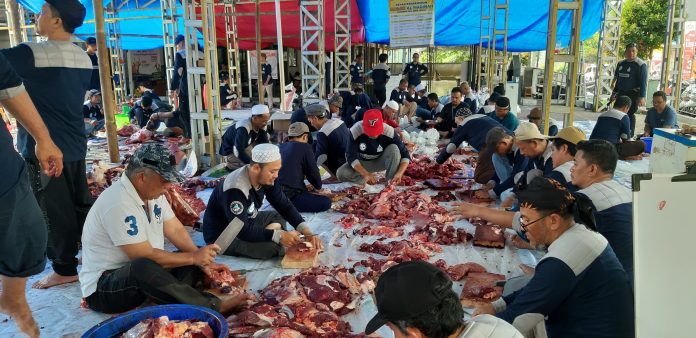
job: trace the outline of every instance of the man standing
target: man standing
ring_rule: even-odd
[[[179,33],[175,39],[175,44],[177,51],[175,55],[174,72],[169,89],[170,89],[170,96],[178,99],[178,105],[179,115],[185,128],[184,131],[185,138],[191,138],[191,130],[190,111],[188,93],[187,69],[186,60],[185,37]]]
[[[273,89],[272,66],[267,61],[267,57],[265,53],[261,53],[260,58],[262,73],[261,79],[265,94],[263,93],[261,93],[259,99],[259,103],[263,102],[265,95],[267,95],[267,104],[269,108],[273,108]]]
[[[85,15],[85,7],[78,0],[48,0],[43,5],[36,22],[37,30],[47,41],[35,43],[24,43],[2,52],[24,82],[28,92],[50,132],[52,138],[63,154],[63,171],[60,177],[51,177],[42,174],[35,148],[36,142],[22,125],[18,129],[17,146],[27,163],[27,168],[37,200],[45,215],[49,230],[48,253],[54,272],[32,286],[36,288],[44,288],[77,281],[77,253],[83,224],[92,202],[88,189],[85,169],[86,141],[82,108],[93,70],[91,61],[85,52],[71,42],[75,28],[81,26]]]
[[[388,56],[387,54],[380,54],[378,60],[379,58],[379,64],[375,66],[372,72],[371,76],[373,80],[373,90],[376,98],[377,98],[379,106],[382,106],[386,100],[386,85],[389,80],[391,76],[390,68],[387,64]]]
[[[85,134],[88,136],[93,135],[100,130],[104,128],[104,116],[101,104],[101,94],[98,90],[90,89],[87,95],[87,100],[83,106],[83,113],[85,125]]]
[[[630,123],[630,128],[631,132],[629,137],[633,137],[635,130],[635,116],[638,106],[645,106],[645,100],[647,88],[648,72],[646,63],[641,59],[637,57],[637,48],[635,43],[631,43],[626,46],[624,55],[625,59],[618,63],[615,72],[612,95],[612,99],[620,95],[628,96],[631,100],[632,104],[628,112]]]
[[[384,124],[382,111],[378,109],[372,109],[365,112],[363,121],[353,125],[350,130],[351,136],[347,151],[347,162],[337,170],[337,178],[343,182],[350,182],[358,184],[376,184],[377,180],[373,172],[386,171],[386,180],[398,185],[410,161],[410,156],[397,132],[390,126]]]
[[[224,300],[195,287],[204,278],[204,271],[217,268],[214,260],[220,248],[214,244],[198,248],[172,210],[166,198],[162,195],[170,184],[183,182],[184,177],[176,171],[174,157],[164,146],[157,144],[146,144],[137,150],[130,159],[126,169],[120,179],[101,194],[88,214],[82,239],[83,249],[83,266],[80,272],[80,283],[82,294],[88,306],[95,311],[106,313],[119,313],[131,310],[148,300],[158,304],[182,303],[202,306],[227,314],[243,305],[248,298],[244,294]],[[180,251],[172,252],[164,250],[165,237]]]
[[[2,225],[0,229],[0,278],[2,282],[2,291],[0,295],[0,310],[14,319],[20,331],[32,338],[38,338],[40,333],[26,300],[26,281],[28,277],[44,271],[47,236],[45,219],[41,216],[42,212],[32,193],[27,173],[27,167],[24,161],[14,149],[12,137],[4,125],[0,130],[0,171],[4,177],[0,184],[0,218]],[[63,155],[51,139],[49,132],[24,88],[21,78],[16,74],[2,53],[0,53],[0,102],[17,120],[36,142],[36,158],[47,178],[60,176],[63,168]]]
[[[673,108],[666,104],[666,94],[662,91],[656,91],[653,95],[653,108],[649,109],[647,112],[645,120],[644,135],[653,137],[653,128],[671,128],[673,129],[678,128],[677,117]]]
[[[362,85],[364,84],[364,78],[363,59],[362,55],[358,54],[355,59],[350,65],[349,69],[351,77],[351,85],[357,84]]]
[[[419,62],[420,57],[418,53],[414,53],[412,57],[412,62],[406,65],[402,74],[407,76],[408,81],[408,85],[412,85],[415,86],[421,83],[421,76],[428,74],[428,68],[424,65]]]
[[[281,155],[278,146],[270,144],[261,144],[253,148],[250,164],[236,170],[226,177],[223,184],[218,185],[211,194],[203,220],[202,230],[206,243],[213,243],[228,226],[236,226],[231,222],[237,218],[244,224],[235,229],[239,234],[224,254],[259,259],[268,259],[282,255],[283,249],[301,243],[301,234],[317,248],[322,248],[321,240],[313,234],[298,211],[285,195],[277,179],[281,166]],[[265,197],[275,210],[259,211]],[[286,231],[286,220],[295,227],[296,231]]]
[[[89,89],[90,90],[94,90],[101,91],[100,80],[99,65],[98,67],[97,47],[96,38],[92,37],[89,37],[85,40],[86,44],[86,52],[90,59],[93,67]]]
[[[318,131],[314,145],[314,154],[318,165],[324,167],[331,175],[335,177],[338,169],[346,163],[346,154],[350,137],[350,131],[342,120],[337,118],[329,119],[330,114],[325,108],[320,105],[311,105],[307,107],[307,115],[310,122]]]
[[[511,131],[516,130],[519,125],[519,121],[515,113],[510,111],[510,102],[507,97],[501,96],[496,99],[495,104],[495,110],[487,114],[489,116],[497,121],[506,128]]]
[[[270,115],[268,107],[264,105],[254,105],[251,110],[252,116],[246,119],[237,122],[234,126],[230,126],[224,133],[219,151],[220,155],[226,156],[228,169],[235,170],[251,162],[250,156],[252,148],[258,144],[269,143],[268,134],[266,128],[267,124],[270,119]]]
[[[634,337],[633,294],[627,277],[612,248],[603,236],[582,224],[575,223],[573,215],[576,198],[565,188],[552,179],[536,177],[525,190],[519,192],[521,227],[534,247],[547,247],[547,253],[542,257],[530,282],[520,290],[493,302],[476,308],[475,314],[492,314],[512,324],[521,332],[526,334],[540,322],[544,322],[549,337],[582,337],[590,334],[594,337]]]
[[[309,132],[308,126],[301,122],[297,122],[290,125],[288,131],[288,141],[279,145],[281,155],[281,159],[283,164],[278,174],[278,181],[281,186],[283,191],[288,198],[299,212],[310,212],[314,213],[326,211],[331,208],[331,199],[325,196],[310,192],[304,182],[306,178],[312,186],[313,190],[317,191],[321,190],[322,182],[318,166],[312,149],[312,145],[307,143]]]

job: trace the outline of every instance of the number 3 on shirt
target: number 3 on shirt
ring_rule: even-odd
[[[130,228],[127,232],[128,235],[133,236],[137,235],[138,233],[137,221],[135,217],[133,216],[127,216],[124,221]]]

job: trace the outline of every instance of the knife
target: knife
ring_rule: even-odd
[[[219,236],[214,243],[219,246],[221,250],[219,254],[223,254],[229,247],[244,226],[244,222],[239,219],[235,216]]]

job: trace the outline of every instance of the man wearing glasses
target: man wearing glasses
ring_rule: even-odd
[[[521,204],[519,223],[534,247],[547,247],[547,253],[542,257],[530,282],[521,289],[492,303],[477,307],[475,314],[492,314],[512,324],[522,333],[530,332],[540,321],[545,320],[545,326],[549,337],[634,337],[633,296],[627,276],[607,240],[600,234],[582,224],[575,223],[573,215],[577,199],[562,185],[551,179],[539,177],[533,180],[527,188],[517,194]]]

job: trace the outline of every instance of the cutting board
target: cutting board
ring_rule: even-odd
[[[459,183],[454,181],[449,180],[435,179],[426,179],[423,183],[431,188],[431,189],[436,190],[454,190],[462,187],[463,186]]]
[[[291,247],[287,249],[284,257],[281,262],[281,267],[287,269],[305,269],[313,267],[317,265],[319,250],[314,248],[307,251],[299,251],[302,249],[307,247],[303,244],[305,243],[301,243]]]

